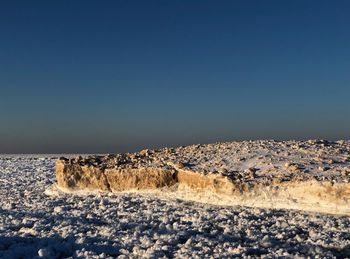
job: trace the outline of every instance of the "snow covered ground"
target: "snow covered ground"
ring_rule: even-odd
[[[139,193],[101,194],[64,194],[52,187],[55,182],[54,163],[59,156],[47,156],[35,155],[11,156],[1,155],[0,160],[0,258],[30,258],[34,257],[57,258],[68,257],[77,258],[100,258],[117,257],[121,258],[138,257],[161,258],[194,258],[211,257],[215,258],[240,257],[296,257],[350,257],[350,218],[346,217],[306,213],[296,211],[274,210],[220,206],[179,200],[166,194]]]

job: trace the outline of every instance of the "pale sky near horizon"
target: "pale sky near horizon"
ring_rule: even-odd
[[[0,4],[0,153],[110,153],[131,151],[146,148],[247,139],[350,139],[350,1],[155,1],[30,1],[8,0]]]

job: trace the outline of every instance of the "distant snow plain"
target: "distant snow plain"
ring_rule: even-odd
[[[350,218],[346,217],[296,211],[224,206],[178,199],[169,192],[164,192],[91,193],[64,193],[55,188],[55,161],[60,155],[1,155],[0,160],[0,258],[7,258],[171,258],[202,258],[267,257],[296,258],[294,257],[343,258],[350,257]]]

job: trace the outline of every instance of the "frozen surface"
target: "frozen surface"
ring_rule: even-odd
[[[65,163],[83,166],[90,166],[113,169],[153,167],[158,168],[180,167],[203,175],[218,174],[226,176],[237,182],[250,182],[257,184],[262,182],[289,181],[297,179],[303,181],[309,180],[324,181],[330,181],[340,183],[350,183],[350,141],[333,141],[319,140],[297,141],[292,140],[288,141],[259,140],[257,141],[241,141],[200,145],[194,145],[175,148],[166,148],[155,150],[143,150],[139,152],[133,153],[99,156],[77,156],[64,159]]]
[[[216,206],[207,204],[184,201],[166,195],[157,197],[151,193],[134,193],[82,195],[61,193],[51,187],[55,182],[54,163],[58,156],[3,156],[0,160],[0,258],[37,257],[55,258],[60,257],[102,258],[115,257],[125,258],[130,257],[140,257],[159,258],[208,257],[221,258],[239,256],[248,257],[276,256],[289,257],[299,256],[342,257],[350,257],[350,218],[346,217],[310,214],[293,211],[256,209],[250,208]]]

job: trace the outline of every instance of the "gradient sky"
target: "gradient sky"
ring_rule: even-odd
[[[307,1],[303,0],[279,1],[125,1],[47,1],[7,0],[0,3],[0,153],[111,153],[137,150],[149,147],[175,146],[196,143],[248,139],[306,139],[311,138],[350,139],[350,1]]]

